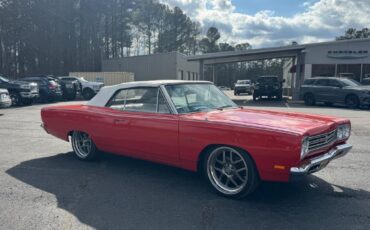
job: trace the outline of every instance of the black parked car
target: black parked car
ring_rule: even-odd
[[[62,87],[63,94],[63,98],[66,100],[73,100],[76,98],[77,94],[81,93],[81,86],[79,82],[75,79],[66,77],[57,77],[58,80]]]
[[[258,77],[256,82],[254,86],[253,96],[253,100],[255,100],[264,96],[266,96],[270,98],[275,97],[279,100],[283,99],[282,98],[282,83],[285,81],[280,80],[278,76],[274,76],[273,75],[269,76],[262,76]]]
[[[364,78],[361,83],[363,85],[370,85],[370,78]]]
[[[23,81],[12,81],[5,77],[0,75],[0,88],[2,88],[7,89],[10,95],[12,102],[13,105],[29,105],[33,103],[33,101],[39,97],[39,90],[37,84]]]
[[[314,77],[316,78],[306,79],[301,87],[300,93],[300,97],[304,100],[306,105],[313,105],[317,102],[323,102],[327,105],[331,105],[335,103],[344,104],[350,108],[357,108],[362,105],[370,105],[370,86],[365,86],[352,79],[345,78],[325,77]]]
[[[33,82],[37,83],[39,87],[40,99],[43,102],[49,102],[53,101],[58,100],[62,97],[62,92],[60,84],[57,83],[53,77],[43,76],[45,75],[39,75],[41,76],[23,77],[21,79],[22,81]]]

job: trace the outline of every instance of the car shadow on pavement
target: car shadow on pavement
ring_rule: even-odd
[[[58,155],[25,161],[14,167],[7,170],[7,174],[33,187],[55,195],[58,207],[67,211],[76,217],[81,222],[97,229],[238,229],[249,225],[256,229],[268,226],[278,229],[295,228],[292,226],[322,227],[330,223],[330,227],[341,229],[350,223],[356,218],[356,223],[361,229],[362,224],[370,221],[369,204],[370,192],[333,185],[315,176],[309,176],[307,180],[296,183],[263,183],[259,189],[249,198],[241,200],[233,200],[216,195],[205,183],[199,174],[139,160],[112,155],[104,154],[100,160],[95,162],[83,162],[76,159],[73,153],[63,153]]]

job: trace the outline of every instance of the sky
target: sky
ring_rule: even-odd
[[[177,6],[181,8],[191,19],[200,23],[205,30],[211,26],[217,27],[221,33],[221,41],[234,44],[246,42],[250,43],[253,48],[259,48],[288,45],[294,40],[300,44],[332,40],[336,37],[342,35],[347,28],[354,27],[360,29],[366,27],[370,27],[370,0],[160,0],[172,7]]]

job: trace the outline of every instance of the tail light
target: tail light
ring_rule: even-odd
[[[54,90],[52,89],[57,89],[57,84],[52,82],[51,81],[48,85],[48,88]]]

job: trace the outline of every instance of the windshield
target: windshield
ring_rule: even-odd
[[[354,74],[350,73],[340,73],[340,77],[354,77]]]
[[[89,82],[85,79],[84,78],[84,77],[79,77],[79,79],[83,82]]]
[[[0,80],[4,82],[9,82],[9,80],[7,78],[0,76]]]
[[[230,108],[237,107],[235,103],[215,86],[212,84],[182,84],[178,85],[167,85],[166,89],[169,95],[177,110],[180,114],[196,112],[207,111],[217,109]]]
[[[360,83],[355,80],[346,78],[342,78],[344,79],[341,79],[343,84],[346,86],[361,86],[361,83]]]
[[[250,84],[250,80],[239,80],[238,79],[237,84]]]
[[[257,81],[260,83],[273,83],[277,82],[277,78],[275,77],[261,77],[260,79],[259,77]]]

